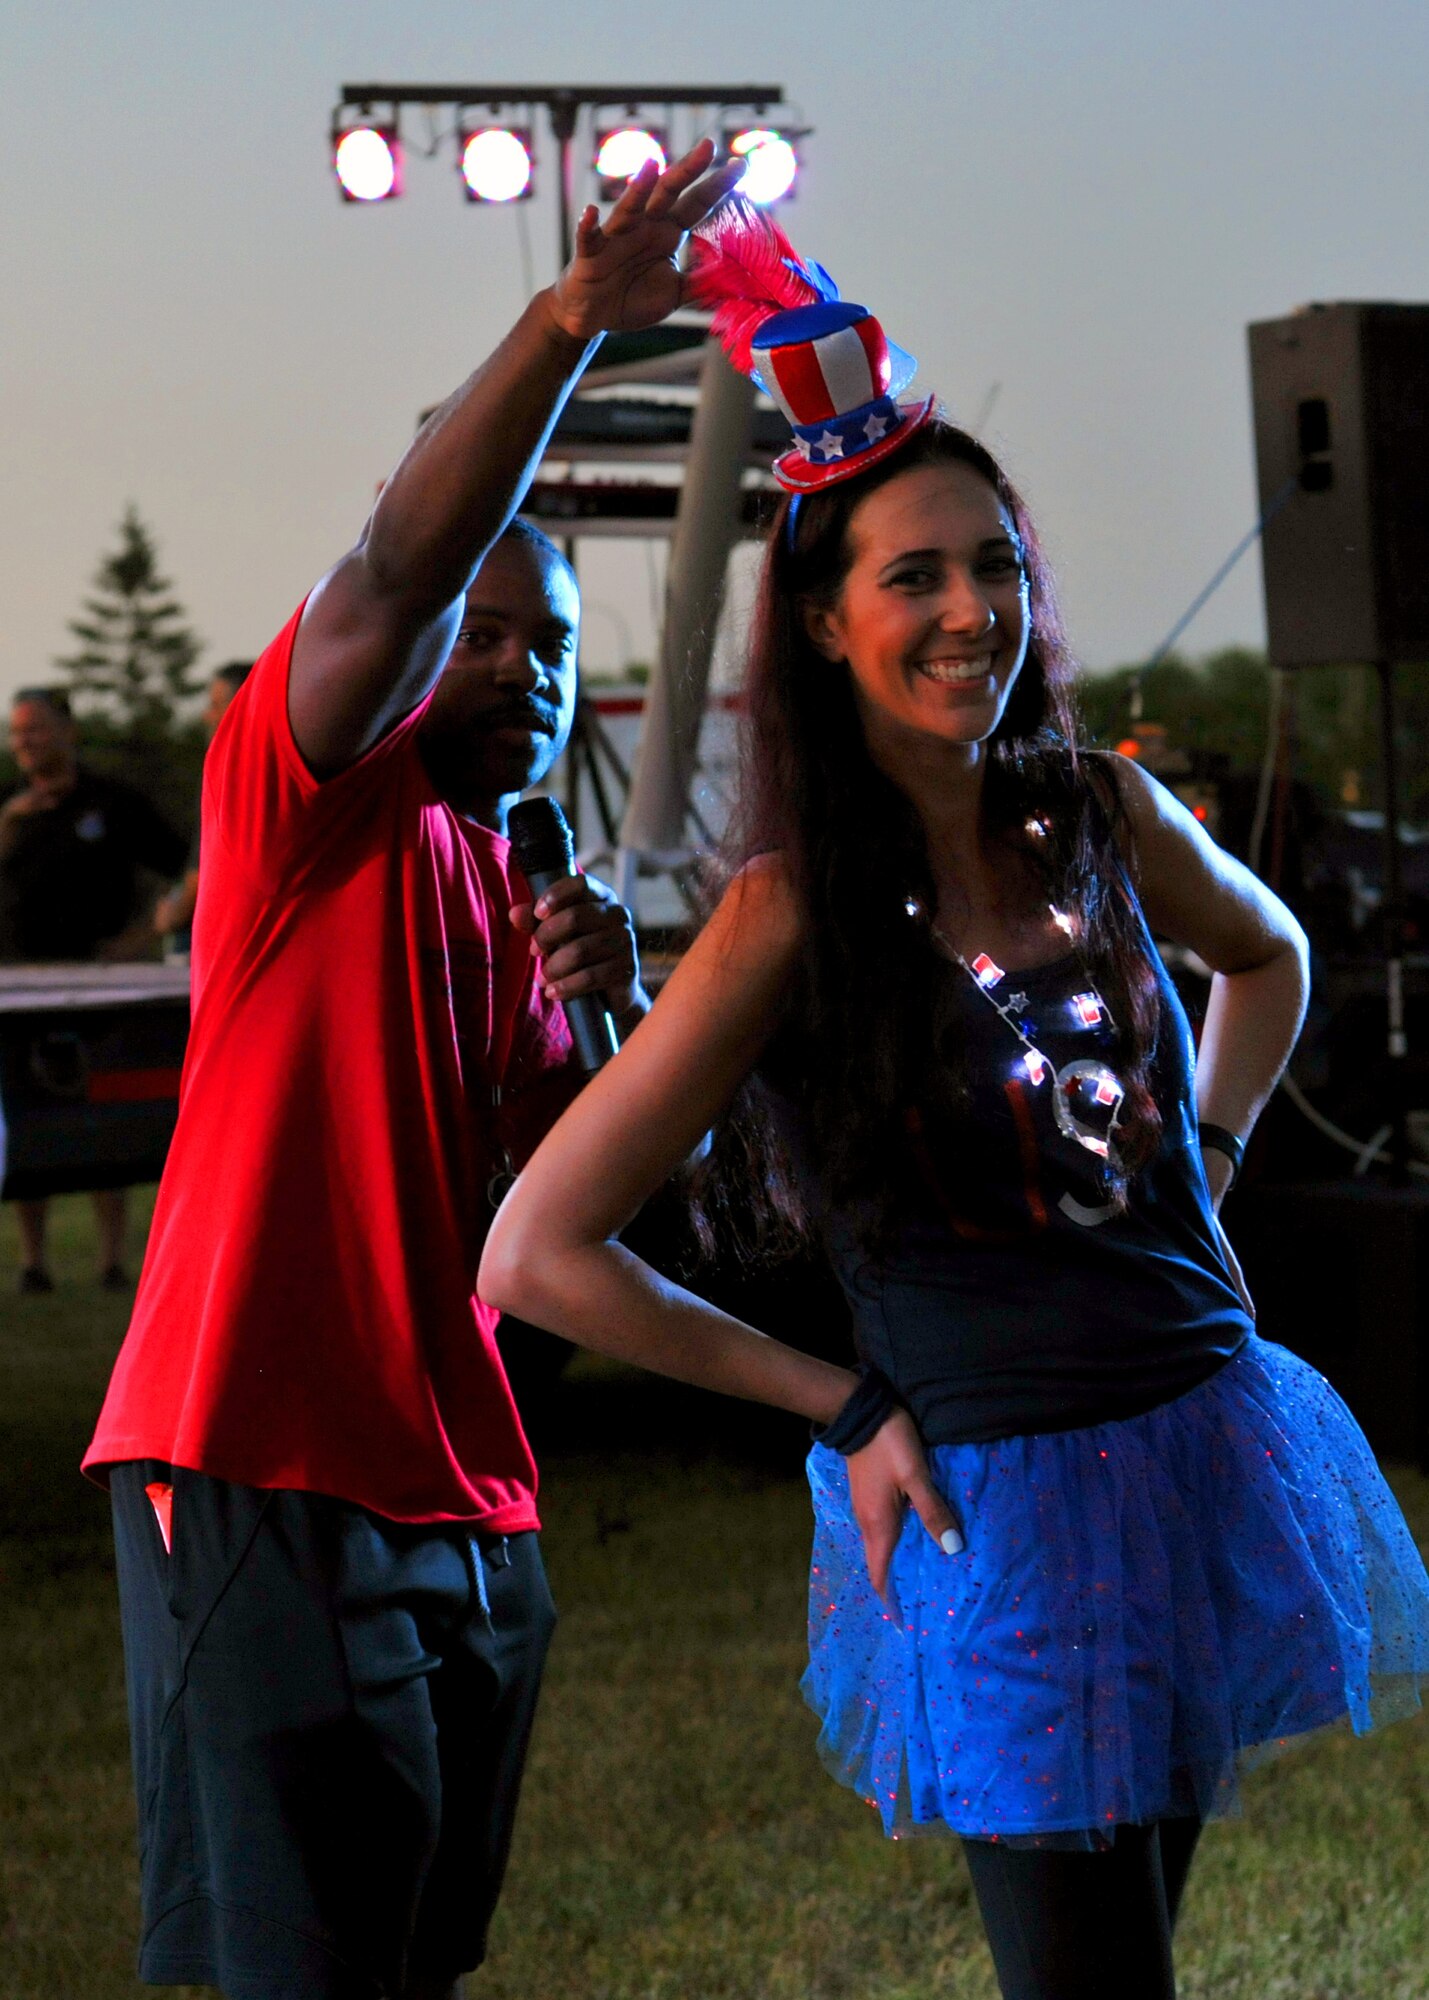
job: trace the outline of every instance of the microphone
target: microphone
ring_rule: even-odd
[[[508,812],[508,833],[513,854],[536,899],[558,881],[577,875],[571,831],[558,801],[542,796],[516,803]],[[579,1063],[587,1075],[593,1075],[620,1047],[615,1024],[602,994],[583,994],[561,1001]]]

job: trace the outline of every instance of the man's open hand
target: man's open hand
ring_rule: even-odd
[[[634,177],[602,224],[596,207],[587,206],[577,222],[574,257],[545,297],[560,328],[582,342],[608,331],[635,329],[658,323],[681,303],[683,284],[676,260],[683,237],[731,192],[748,163],[737,159],[708,172],[716,148],[707,138],[662,173],[649,161]]]

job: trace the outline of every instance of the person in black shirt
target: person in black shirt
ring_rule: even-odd
[[[142,795],[128,785],[86,770],[78,760],[75,728],[64,693],[31,687],[14,695],[10,719],[10,747],[23,782],[0,806],[0,964],[93,960],[138,914],[141,868],[172,877],[184,863],[185,841]],[[125,1191],[104,1189],[94,1195],[100,1234],[102,1282],[115,1289],[127,1284],[123,1261]],[[21,1290],[46,1292],[53,1286],[45,1262],[46,1202],[18,1203],[23,1259]]]
[[[198,894],[200,830],[197,812],[182,880],[158,900],[152,915],[153,930],[166,943],[166,957],[176,954],[186,957],[190,949],[191,929]],[[201,718],[206,743],[211,743],[230,702],[251,671],[253,662],[232,662],[216,671],[210,682],[206,705]]]

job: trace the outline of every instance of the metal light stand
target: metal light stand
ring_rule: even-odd
[[[1385,962],[1387,1022],[1386,1061],[1386,1112],[1390,1128],[1390,1185],[1403,1188],[1409,1184],[1408,1053],[1404,997],[1405,907],[1403,898],[1394,671],[1392,661],[1380,660],[1374,663],[1378,689],[1383,789],[1384,847],[1384,894],[1381,908]]]
[[[376,103],[396,108],[405,104],[462,108],[483,107],[493,112],[541,106],[546,109],[558,156],[558,243],[561,269],[569,261],[573,246],[574,180],[573,141],[582,109],[636,106],[643,104],[707,106],[720,109],[750,108],[757,115],[767,107],[783,104],[783,87],[771,84],[711,85],[670,84],[562,85],[503,83],[453,84],[396,84],[379,81],[341,84],[340,106],[366,107]]]

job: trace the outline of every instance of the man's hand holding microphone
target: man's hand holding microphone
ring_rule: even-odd
[[[640,982],[637,950],[632,916],[604,883],[576,871],[569,828],[558,804],[543,796],[513,805],[507,818],[514,857],[533,893],[533,900],[514,903],[509,914],[514,928],[530,936],[543,990],[561,1003],[569,1022],[579,1062],[591,1074],[631,1032],[651,1004]]]

